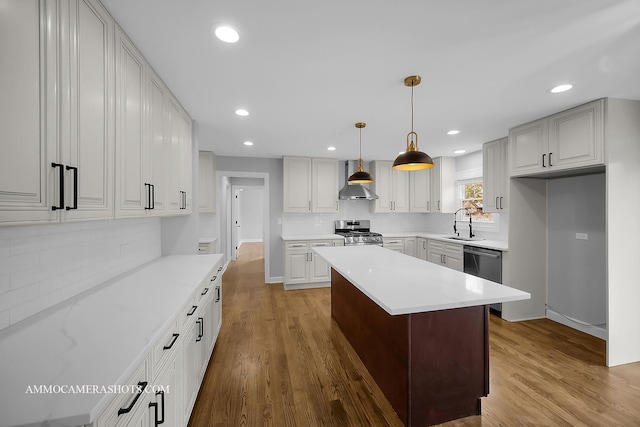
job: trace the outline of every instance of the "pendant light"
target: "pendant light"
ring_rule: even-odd
[[[404,79],[405,86],[411,87],[411,132],[407,133],[406,147],[406,151],[398,156],[395,160],[392,167],[395,170],[407,171],[425,169],[433,167],[433,161],[430,156],[423,152],[419,151],[418,144],[418,135],[413,129],[413,88],[421,83],[421,76],[409,76]]]
[[[373,179],[369,173],[364,170],[363,165],[362,154],[361,145],[362,147],[361,138],[362,130],[367,124],[363,122],[358,122],[354,126],[360,130],[360,153],[358,161],[357,171],[352,174],[348,179],[348,184],[364,184],[373,182]]]

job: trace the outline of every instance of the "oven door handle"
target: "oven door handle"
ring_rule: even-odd
[[[465,253],[481,256],[487,257],[489,258],[496,259],[500,258],[500,255],[498,254],[493,254],[484,252],[480,252],[465,248],[463,251]]]

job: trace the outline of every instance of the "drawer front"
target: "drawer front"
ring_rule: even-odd
[[[320,240],[316,241],[311,241],[310,243],[311,247],[328,247],[333,246],[333,242],[330,240]]]
[[[117,395],[98,418],[95,424],[96,427],[116,427],[132,425],[142,415],[147,413],[148,406],[151,394],[144,392],[144,388],[151,384],[148,368],[149,361],[147,357],[140,365],[127,381],[119,385],[123,386],[123,392]],[[139,387],[134,391],[133,387]]]
[[[433,240],[429,239],[427,245],[428,243],[428,249],[432,251],[444,252],[445,244],[446,243],[437,240]]]
[[[309,247],[309,242],[303,241],[291,241],[286,243],[286,249],[308,249]]]
[[[462,257],[463,251],[463,245],[450,243],[445,243],[445,252],[449,255],[453,255],[457,256]]]
[[[181,338],[181,334],[180,330],[182,325],[178,326],[179,320],[175,320],[167,329],[163,336],[161,337],[153,348],[152,353],[152,361],[153,367],[152,378],[155,378],[167,362],[180,351]]]

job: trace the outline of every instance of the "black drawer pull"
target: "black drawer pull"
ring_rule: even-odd
[[[203,318],[201,316],[197,321],[196,323],[198,324],[198,331],[199,329],[198,335],[196,339],[196,342],[202,341],[201,340],[204,334]]]
[[[216,293],[215,300],[215,302],[219,302],[221,299],[221,290],[220,286],[217,286],[215,289]]]
[[[156,398],[159,394],[161,397],[162,404],[162,408],[161,415],[162,419],[158,419],[158,404],[157,402],[153,402],[149,403],[149,408],[154,407],[154,423],[156,427],[159,425],[164,423],[165,419],[164,407],[165,407],[164,395],[164,391],[159,391],[161,392],[156,393]]]
[[[210,288],[204,288],[203,293],[202,291],[201,296],[206,295],[209,289]]]
[[[66,206],[65,210],[76,210],[79,208],[77,207],[78,201],[78,168],[76,167],[66,166],[66,170],[70,170],[73,171],[74,175],[73,184],[73,206]]]
[[[217,276],[213,276],[210,281],[212,282],[216,280],[217,278]]]
[[[163,346],[163,351],[166,350],[168,350],[172,348],[176,341],[179,336],[179,334],[175,333],[173,334],[173,338],[171,342],[168,346]]]
[[[53,168],[59,167],[59,206],[52,206],[53,211],[64,209],[64,165],[59,163],[50,163]]]
[[[198,306],[194,305],[189,313],[187,313],[187,316],[190,316],[194,314],[197,309],[197,307]]]
[[[148,384],[148,382],[144,381],[146,382],[138,382],[139,391],[134,399],[131,403],[127,408],[120,408],[118,411],[118,416],[128,413],[131,411],[139,399],[144,390]]]

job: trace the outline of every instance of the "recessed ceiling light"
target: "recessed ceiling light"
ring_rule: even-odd
[[[458,130],[451,130],[446,133],[449,135],[455,135],[461,132]]]
[[[221,40],[227,43],[234,43],[239,40],[239,36],[236,30],[230,27],[224,26],[220,26],[215,29],[215,35]]]
[[[336,149],[336,147],[332,146],[330,146],[326,149],[330,151],[335,151]]]
[[[454,154],[462,154],[466,152],[466,150],[462,149],[458,149],[454,151]]]
[[[253,142],[249,141],[245,141],[243,144],[247,146],[253,146],[254,144]]]
[[[569,84],[563,84],[552,88],[550,91],[552,93],[561,93],[569,90],[572,89],[573,85]]]
[[[249,112],[247,110],[243,109],[237,109],[235,112],[236,115],[241,116],[248,116],[249,114]]]

